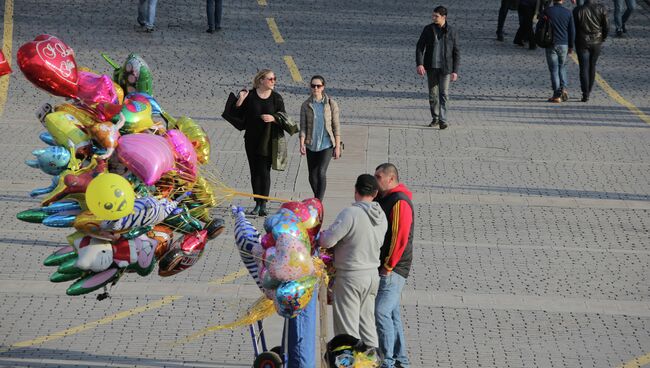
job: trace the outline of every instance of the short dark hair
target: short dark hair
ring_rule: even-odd
[[[395,176],[396,181],[399,182],[399,176],[398,171],[395,165],[391,163],[383,163],[378,166],[375,170],[376,171],[380,171],[387,174],[391,174]]]
[[[315,79],[319,79],[322,83],[324,86],[326,83],[324,77],[320,75],[315,75],[309,80],[312,81]]]
[[[376,179],[373,175],[367,174],[359,175],[355,184],[355,189],[360,195],[365,196],[374,196],[379,188],[378,183]]]
[[[447,16],[448,12],[446,7],[442,6],[438,6],[432,11],[435,13],[437,13],[442,16]]]

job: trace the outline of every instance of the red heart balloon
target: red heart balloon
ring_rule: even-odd
[[[77,66],[74,57],[74,51],[62,41],[56,37],[51,35],[44,34],[38,36],[32,41],[27,43],[20,47],[17,54],[17,59],[19,67],[26,77],[29,80],[37,86],[55,95],[73,98],[77,97],[78,87],[78,83]]]
[[[0,76],[2,76],[11,73],[12,70],[11,69],[9,64],[5,58],[5,57],[1,49],[0,52]]]

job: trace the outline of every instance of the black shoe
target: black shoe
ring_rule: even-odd
[[[625,25],[623,23],[622,28],[623,29],[621,29],[623,33],[627,33]]]
[[[259,215],[260,211],[260,207],[261,208],[259,204],[256,204],[256,205],[253,210],[247,213],[250,215]]]
[[[518,40],[515,40],[512,42],[516,45],[523,47],[525,46],[523,42]]]
[[[448,126],[449,125],[445,122],[440,122],[439,125],[439,129],[442,130],[446,129]]]
[[[261,217],[264,217],[268,215],[267,208],[266,209],[266,204],[262,204],[260,207],[258,215]]]
[[[151,33],[154,32],[155,28],[154,30],[154,27],[145,27],[144,31],[147,33]]]
[[[504,40],[504,35],[501,33],[497,33],[497,41],[503,42]]]
[[[206,33],[211,33],[209,34],[215,33],[215,30],[214,29],[210,29],[210,28],[206,30]]]
[[[439,121],[435,119],[433,119],[428,125],[428,127],[434,127],[439,125]]]
[[[589,100],[589,95],[587,94],[583,94],[582,97],[581,101],[584,102],[588,102]]]
[[[621,29],[617,29],[619,30],[616,30],[616,37],[621,38],[623,37],[623,31]]]

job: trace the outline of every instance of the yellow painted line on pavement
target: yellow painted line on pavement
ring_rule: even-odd
[[[294,82],[302,82],[303,80],[301,75],[292,57],[292,56],[287,55],[283,57],[286,65],[288,67]]]
[[[171,303],[176,300],[183,297],[181,296],[167,296],[161,299],[143,306],[124,311],[101,319],[96,321],[90,322],[48,335],[25,341],[13,344],[8,347],[0,349],[0,352],[4,352],[12,349],[28,347],[42,344],[46,342],[58,339],[94,328],[101,325],[108,324],[114,321],[122,319],[150,310],[158,308]]]
[[[609,84],[599,73],[596,73],[596,77],[595,79],[599,86],[615,101],[629,110],[636,115],[643,121],[648,124],[650,124],[650,117],[633,104],[627,100],[622,96],[613,88]],[[575,63],[579,64],[578,60],[575,54],[571,53],[571,57]]]
[[[636,358],[624,364],[617,367],[618,368],[639,368],[644,366],[650,364],[650,353]]]
[[[241,268],[241,269],[235,272],[218,279],[209,282],[208,284],[213,285],[222,285],[233,281],[238,278],[248,274],[248,270],[245,268]]]
[[[258,1],[258,5],[263,6],[267,6],[267,1],[265,0],[258,0],[257,3]]]
[[[9,65],[11,65],[12,51],[13,23],[13,11],[14,9],[13,0],[5,0],[4,18],[3,25],[3,41],[2,50]],[[7,100],[9,83],[10,77],[7,75],[0,78],[0,116],[2,116],[4,111],[5,105]]]
[[[274,19],[275,18],[266,18],[267,23],[270,30],[276,43],[280,44],[284,43],[284,39],[282,37],[280,33],[277,25]]]
[[[0,348],[0,354],[14,349],[29,347],[42,344],[46,342],[58,339],[75,334],[103,325],[141,313],[162,307],[184,297],[181,295],[164,296],[163,298],[143,306],[120,312],[103,318],[99,320],[90,322],[48,335],[29,340],[16,343],[9,346]],[[208,284],[223,284],[234,280],[248,273],[247,268],[242,269],[218,279],[212,281]]]

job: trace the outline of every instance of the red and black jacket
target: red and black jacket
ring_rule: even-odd
[[[395,272],[406,279],[409,274],[412,262],[414,219],[414,209],[411,201],[412,194],[405,185],[400,184],[385,195],[377,200],[386,214],[389,226],[380,253],[380,268],[384,268],[389,271]]]

